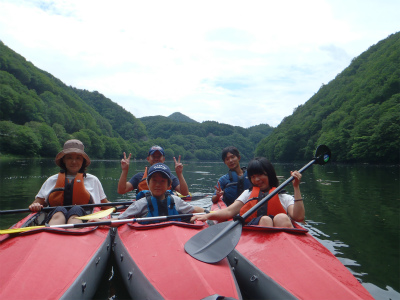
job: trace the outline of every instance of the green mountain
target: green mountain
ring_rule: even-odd
[[[197,123],[199,123],[194,120],[186,116],[179,112],[176,112],[167,117],[173,121],[182,122]]]
[[[309,161],[318,144],[326,144],[331,148],[334,161],[341,162],[376,163],[399,163],[400,135],[400,33],[396,33],[373,46],[352,61],[350,65],[333,80],[324,86],[303,105],[299,106],[291,116],[285,118],[277,128],[262,124],[247,129],[211,121],[199,123],[177,111],[168,117],[156,116],[137,118],[120,106],[96,91],[92,92],[67,86],[49,73],[39,69],[9,48],[0,41],[0,155],[9,154],[30,157],[54,157],[67,139],[74,138],[82,140],[89,155],[94,158],[120,159],[122,152],[132,153],[133,157],[139,159],[146,158],[149,147],[155,144],[161,145],[166,151],[167,160],[179,155],[186,160],[220,160],[221,149],[232,144],[239,149],[244,160],[248,160],[255,156],[265,156],[274,162]]]
[[[94,158],[120,158],[123,152],[131,152],[134,158],[143,159],[147,157],[148,149],[155,144],[159,144],[166,150],[167,158],[180,155],[185,159],[219,160],[222,148],[231,145],[236,145],[245,159],[251,159],[258,142],[272,132],[273,128],[267,125],[261,125],[249,129],[211,122],[199,123],[178,112],[167,117],[157,116],[138,119],[123,108],[97,91],[91,92],[67,86],[52,75],[38,68],[0,42],[0,153],[27,156],[54,157],[67,139],[74,138],[80,139],[85,145],[87,153]]]
[[[140,118],[146,128],[149,138],[154,140],[161,139],[165,141],[159,145],[169,144],[176,149],[179,149],[178,153],[185,153],[186,159],[220,160],[221,149],[227,146],[232,145],[236,146],[239,150],[243,159],[248,160],[252,158],[255,148],[260,140],[269,135],[273,131],[273,127],[266,124],[262,124],[245,129],[241,127],[224,124],[212,121],[199,122],[177,121],[171,120],[171,116],[168,117],[158,116]],[[184,120],[191,120],[185,116]]]
[[[292,115],[283,120],[273,133],[259,143],[256,150],[256,155],[263,155],[274,161],[290,161],[309,160],[317,144],[325,144],[331,148],[333,160],[340,162],[379,163],[392,163],[399,164],[400,144],[400,32],[391,35],[370,48],[352,61],[350,65],[333,80],[328,84],[321,87],[319,91],[304,104],[299,106]]]
[[[28,156],[53,156],[61,149],[65,140],[72,137],[81,139],[87,147],[88,154],[102,158],[115,158],[117,153],[121,153],[122,147],[126,147],[125,140],[132,138],[139,139],[147,137],[143,124],[132,115],[119,106],[97,92],[91,93],[69,87],[50,74],[37,68],[32,64],[0,42],[0,138],[0,152]]]

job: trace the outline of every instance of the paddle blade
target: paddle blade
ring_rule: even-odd
[[[92,214],[87,215],[78,217],[76,217],[76,219],[85,220],[98,219],[103,218],[107,216],[108,216],[115,211],[115,208],[110,208],[106,210],[103,210],[96,212]]]
[[[207,263],[215,263],[220,261],[223,259],[235,248],[239,241],[242,229],[242,224],[238,221],[230,221],[217,224],[209,227],[201,231],[186,242],[185,247],[186,252],[197,260]]]
[[[19,228],[15,228],[0,230],[0,235],[7,234],[18,233],[27,231],[40,228],[44,228],[46,226],[42,225],[44,226],[35,226]]]
[[[331,152],[329,148],[325,145],[319,145],[316,150],[315,157],[317,165],[318,164],[323,165],[329,162],[331,157]]]

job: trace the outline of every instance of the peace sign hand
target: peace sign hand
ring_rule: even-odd
[[[218,197],[222,197],[224,193],[224,192],[221,188],[219,180],[216,187],[215,185],[214,187],[216,190],[216,194]]]
[[[123,155],[124,155],[123,159],[121,159],[121,166],[122,170],[129,170],[130,159],[131,157],[131,152],[128,157],[127,159],[126,154],[124,151]]]
[[[175,164],[175,170],[177,174],[182,174],[183,170],[183,164],[181,162],[181,155],[179,155],[178,160],[178,162],[175,157],[173,157]]]

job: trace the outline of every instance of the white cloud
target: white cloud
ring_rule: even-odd
[[[400,2],[387,0],[383,6],[381,1],[368,0],[362,3],[354,0],[262,1],[135,1],[131,0],[103,1],[86,0],[42,1],[0,0],[0,37],[5,44],[40,68],[54,75],[68,85],[89,90],[96,90],[133,113],[137,117],[156,115],[166,116],[178,111],[198,121],[211,120],[246,127],[263,123],[277,126],[284,117],[290,115],[295,107],[306,102],[322,85],[327,83],[348,66],[352,59],[372,45],[398,30],[396,12],[400,11]]]

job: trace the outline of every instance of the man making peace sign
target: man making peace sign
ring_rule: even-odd
[[[140,172],[135,175],[128,181],[127,180],[131,155],[131,152],[127,158],[125,152],[123,152],[124,157],[121,161],[121,166],[122,172],[119,180],[118,187],[118,194],[124,194],[135,189],[137,194],[141,191],[148,190],[147,182],[146,182],[148,166],[144,172]],[[174,156],[175,169],[177,177],[172,175],[172,179],[171,190],[175,190],[184,196],[189,195],[189,190],[186,182],[183,176],[183,165],[181,162],[181,157],[180,154],[177,161]],[[159,146],[155,145],[150,148],[148,155],[147,160],[151,166],[157,163],[165,163],[165,153],[163,148]]]

